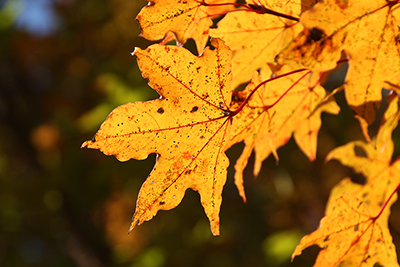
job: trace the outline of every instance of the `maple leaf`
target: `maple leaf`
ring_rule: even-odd
[[[218,24],[218,28],[210,30],[210,36],[221,38],[231,48],[234,53],[232,62],[233,76],[232,88],[236,88],[239,84],[249,81],[252,75],[253,71],[262,68],[268,68],[267,62],[273,62],[276,55],[303,29],[302,25],[294,20],[286,19],[275,15],[241,11],[227,14]],[[283,1],[270,4],[266,1],[259,2],[259,8],[266,8],[295,18],[300,15],[301,9],[300,0],[293,0],[291,1]],[[254,2],[248,0],[249,5]]]
[[[341,164],[352,168],[355,172],[360,173],[367,179],[364,185],[353,184],[350,178],[346,178],[332,190],[330,198],[327,205],[327,212],[331,209],[335,200],[345,191],[354,193],[362,200],[366,202],[372,212],[378,213],[382,207],[383,204],[396,186],[400,181],[400,159],[393,162],[391,160],[394,148],[394,144],[391,138],[392,132],[396,127],[400,118],[399,105],[399,99],[396,95],[391,101],[387,110],[384,115],[382,123],[377,135],[373,140],[372,144],[361,141],[354,141],[333,150],[328,154],[326,160],[338,160]]]
[[[318,3],[311,9],[303,13],[299,21],[306,27],[276,59],[278,63],[288,63],[294,61],[314,70],[323,71],[333,69],[340,58],[343,49],[349,56],[349,67],[345,82],[345,93],[348,104],[364,122],[360,123],[365,129],[365,125],[370,124],[375,120],[375,108],[379,107],[381,100],[381,89],[391,84],[400,84],[400,52],[399,29],[391,10],[399,7],[398,1],[374,0],[326,0]]]
[[[149,40],[156,41],[164,38],[167,34],[171,32],[174,34],[178,44],[185,44],[190,37],[195,40],[199,55],[202,52],[208,40],[208,35],[209,29],[213,23],[210,16],[216,12],[221,13],[228,10],[233,7],[222,5],[224,6],[209,7],[199,0],[154,0],[149,2],[149,4],[143,8],[136,18],[139,22],[142,30],[141,36]],[[211,0],[207,1],[203,1],[209,4],[228,3],[232,2],[232,0]],[[170,40],[171,36],[168,36],[167,40]]]
[[[326,216],[321,222],[321,228],[310,235],[303,238],[292,257],[299,255],[303,249],[311,245],[316,244],[323,248],[319,255],[315,266],[335,266],[341,262],[341,266],[373,266],[376,262],[386,266],[398,266],[395,250],[388,228],[387,223],[390,212],[390,207],[397,199],[396,191],[400,182],[400,159],[391,162],[394,146],[391,137],[392,132],[397,125],[400,117],[399,106],[399,97],[395,96],[391,100],[388,108],[384,115],[380,129],[372,144],[360,141],[351,142],[330,152],[327,156],[327,160],[335,159],[365,176],[366,182],[362,185],[353,183],[350,178],[345,178],[332,189],[326,208]]]
[[[396,256],[395,248],[387,224],[388,212],[378,218],[371,215],[367,205],[352,194],[346,192],[336,201],[335,206],[332,212],[321,220],[319,229],[309,235],[303,237],[293,254],[292,258],[301,254],[302,250],[312,245],[316,244],[322,248],[313,267],[327,267],[346,266],[372,267],[376,262],[385,266],[398,266]]]
[[[219,235],[219,212],[222,199],[221,195],[226,179],[227,168],[229,161],[224,152],[227,133],[230,127],[229,119],[226,115],[225,107],[229,107],[231,96],[230,82],[231,78],[230,69],[231,52],[219,39],[212,39],[215,50],[206,49],[200,57],[195,56],[184,48],[172,46],[153,45],[144,50],[137,48],[134,53],[144,78],[149,78],[149,85],[161,95],[160,99],[144,102],[131,103],[117,107],[106,119],[92,141],[85,142],[82,147],[95,148],[122,161],[133,159],[145,159],[150,153],[157,153],[157,161],[152,171],[144,183],[139,193],[136,210],[132,222],[130,230],[155,216],[158,210],[168,210],[177,206],[181,201],[185,191],[189,188],[199,192],[202,205],[210,221],[212,234]]]
[[[314,160],[316,155],[317,137],[321,124],[320,116],[322,112],[337,114],[340,110],[333,98],[328,98],[325,89],[316,82],[315,78],[320,76],[305,71],[291,74],[292,68],[288,66],[272,67],[263,72],[263,77],[277,77],[285,73],[290,75],[269,82],[255,92],[247,103],[246,108],[233,118],[232,124],[230,145],[243,141],[245,142],[245,147],[235,166],[235,183],[243,199],[246,200],[243,185],[243,171],[254,148],[255,154],[254,175],[257,176],[261,168],[262,162],[272,153],[278,158],[276,150],[288,142],[293,133],[296,142],[302,151],[308,156],[310,160]],[[234,98],[240,100],[232,103],[232,109],[236,109],[261,81],[261,78],[256,71],[251,82],[244,91],[237,92]]]

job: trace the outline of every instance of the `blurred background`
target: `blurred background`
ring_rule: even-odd
[[[145,267],[178,266],[312,266],[318,251],[318,247],[311,247],[290,264],[290,256],[301,237],[315,230],[324,212],[324,207],[331,188],[347,175],[362,180],[336,162],[324,163],[324,157],[332,148],[362,137],[358,124],[344,102],[343,93],[338,94],[337,99],[342,109],[338,116],[323,114],[323,124],[319,138],[318,157],[315,162],[309,162],[292,141],[278,151],[280,158],[279,164],[271,157],[266,160],[258,178],[252,177],[252,159],[245,173],[245,184],[248,202],[243,204],[233,183],[233,167],[229,168],[228,181],[224,189],[221,213],[221,237],[212,236],[197,193],[189,190],[180,206],[168,212],[159,212],[155,218],[127,234],[139,189],[154,165],[155,154],[143,161],[132,160],[122,163],[95,150],[80,149],[81,144],[92,137],[108,114],[117,106],[125,103],[153,99],[158,97],[141,76],[135,60],[130,54],[136,46],[144,48],[151,43],[138,36],[141,32],[135,17],[147,1],[130,0],[0,0],[0,266],[141,266]],[[400,220],[399,204],[394,204],[390,221],[390,227],[395,243],[399,244]],[[345,70],[341,70],[326,83],[327,88],[332,89],[339,85]],[[239,144],[227,151],[232,163],[238,158],[244,145]],[[193,49],[195,45],[190,41],[187,46]],[[395,156],[399,155],[397,146]]]

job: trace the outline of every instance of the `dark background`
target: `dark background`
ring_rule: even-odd
[[[272,156],[266,160],[258,178],[253,177],[251,160],[245,174],[245,184],[248,202],[243,204],[233,183],[233,167],[229,168],[228,181],[224,189],[221,211],[221,237],[212,236],[197,193],[189,189],[179,208],[166,212],[159,212],[155,218],[127,234],[139,189],[155,162],[154,154],[144,161],[132,160],[122,163],[95,150],[80,149],[81,144],[92,137],[109,112],[118,105],[130,102],[147,100],[158,97],[141,76],[135,60],[130,54],[136,45],[143,48],[151,43],[139,37],[139,25],[134,19],[146,1],[124,0],[0,0],[0,266],[139,266],[147,267],[170,266],[312,266],[318,251],[317,247],[310,248],[290,264],[290,256],[302,235],[313,232],[319,224],[330,189],[347,175],[360,180],[348,169],[335,162],[324,163],[324,158],[330,150],[349,141],[362,138],[357,122],[345,104],[343,93],[338,94],[337,99],[343,111],[337,116],[323,114],[323,124],[319,137],[318,156],[316,162],[309,162],[292,141],[278,151],[280,158],[279,165]],[[399,204],[395,204],[390,219],[391,232],[398,244],[400,228]],[[227,151],[233,166],[244,145],[239,144]],[[339,85],[343,75],[326,83],[327,88],[332,89]],[[195,44],[191,40],[186,47],[193,49]],[[399,155],[397,145],[394,157]]]

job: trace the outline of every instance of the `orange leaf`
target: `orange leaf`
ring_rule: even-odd
[[[380,106],[381,98],[381,89],[389,85],[400,85],[400,52],[399,31],[396,21],[391,11],[399,7],[398,1],[375,0],[349,0],[345,1],[327,0],[318,3],[311,9],[303,13],[300,20],[306,29],[296,37],[292,43],[279,54],[276,60],[280,63],[288,63],[294,61],[314,70],[323,71],[333,69],[340,58],[342,50],[346,51],[349,57],[349,67],[345,83],[345,93],[348,104],[367,124],[371,124],[375,119],[375,108]]]
[[[361,173],[367,179],[364,185],[355,184],[348,178],[346,178],[332,190],[331,195],[326,208],[327,213],[331,210],[336,199],[340,197],[343,192],[350,192],[354,194],[361,200],[367,203],[372,213],[378,213],[381,209],[383,204],[400,182],[400,160],[393,161],[391,160],[394,148],[393,142],[391,138],[392,132],[396,127],[400,118],[399,105],[399,97],[395,96],[391,101],[384,115],[381,126],[375,139],[373,139],[372,144],[360,141],[354,141],[333,150],[327,155],[327,160],[335,159],[339,161],[344,165],[354,169],[356,173]]]
[[[303,237],[293,254],[292,258],[301,254],[304,249],[315,244],[322,248],[313,267],[329,267],[344,266],[372,267],[376,263],[386,266],[398,267],[395,249],[389,230],[387,226],[388,213],[383,214],[378,218],[372,217],[368,206],[353,195],[349,193],[345,193],[336,202],[332,212],[321,220],[319,229],[309,235]]]
[[[144,50],[136,48],[134,54],[137,58],[143,77],[149,79],[149,85],[161,95],[160,99],[144,102],[129,103],[116,108],[108,117],[94,137],[93,141],[87,141],[81,146],[99,149],[107,155],[113,155],[122,162],[131,159],[144,159],[151,153],[157,153],[158,157],[155,166],[140,190],[136,209],[130,230],[156,215],[158,210],[168,210],[177,206],[181,201],[187,188],[198,191],[201,197],[201,202],[210,221],[213,234],[219,235],[219,212],[222,199],[221,195],[226,179],[227,168],[229,161],[224,152],[227,133],[230,127],[229,119],[225,114],[224,107],[229,107],[231,98],[230,81],[230,63],[231,57],[229,48],[217,39],[211,42],[217,48],[213,51],[207,48],[200,57],[196,57],[184,48],[169,46],[153,45]]]
[[[202,4],[200,0],[153,0],[145,7],[141,11],[136,18],[139,22],[142,30],[141,36],[149,40],[153,40],[154,41],[162,39],[170,32],[174,33],[176,39],[179,44],[185,44],[190,37],[195,40],[199,55],[202,52],[208,40],[208,35],[209,29],[213,23],[209,14],[214,15],[210,12],[222,12],[231,8],[230,6],[209,7]],[[230,0],[210,0],[212,1],[205,1],[210,4],[216,4],[220,2],[233,2]]]
[[[245,142],[245,147],[242,154],[237,161],[235,167],[235,182],[244,201],[245,197],[243,186],[243,171],[253,150],[255,151],[255,158],[254,175],[257,176],[261,168],[262,163],[272,152],[277,159],[276,150],[288,142],[293,133],[296,141],[302,150],[311,160],[315,159],[317,142],[317,137],[321,122],[320,116],[322,112],[328,112],[334,114],[339,113],[339,108],[335,102],[330,99],[326,99],[327,94],[325,90],[322,86],[318,85],[314,87],[315,81],[311,78],[319,75],[302,77],[306,72],[301,73],[296,73],[270,82],[257,90],[255,94],[251,97],[245,109],[233,118],[230,145],[243,141]],[[252,81],[244,91],[236,93],[236,97],[239,102],[232,102],[233,107],[237,107],[261,81],[258,73],[254,73]],[[268,72],[263,73],[263,77],[269,77],[290,72],[292,69],[288,66],[284,66],[280,69],[275,69],[274,74],[270,68]],[[279,99],[278,103],[272,107],[267,107],[273,104]],[[285,96],[284,94],[289,88],[290,90]]]
[[[288,42],[302,30],[303,26],[295,21],[268,14],[258,14],[254,12],[249,12],[242,11],[227,14],[218,24],[218,29],[210,29],[210,36],[222,38],[225,42],[234,52],[232,63],[233,73],[233,80],[232,87],[235,88],[240,84],[249,81],[254,71],[261,68],[268,68],[267,62],[273,62],[275,57]],[[300,11],[300,1],[285,1],[285,3],[278,3],[274,4],[262,3],[267,8],[288,15],[297,16],[292,10]],[[254,1],[248,1],[250,4]]]
[[[361,173],[365,176],[368,177],[374,176],[380,173],[383,169],[388,168],[391,163],[391,160],[394,148],[394,144],[391,138],[392,132],[396,127],[400,116],[399,109],[399,100],[396,95],[391,101],[386,112],[385,113],[380,128],[376,137],[372,140],[372,144],[361,141],[354,141],[335,149],[329,153],[326,159],[327,160],[335,159],[340,161],[344,165],[353,168],[356,172]]]
[[[396,127],[400,117],[399,106],[399,97],[395,96],[391,100],[385,113],[378,133],[372,144],[359,141],[351,142],[341,147],[335,149],[327,156],[327,160],[334,159],[339,160],[342,164],[352,168],[365,176],[366,182],[362,185],[353,183],[350,178],[345,178],[332,189],[325,211],[326,216],[321,222],[321,228],[303,239],[294,253],[293,257],[300,254],[305,247],[316,244],[323,248],[319,255],[315,266],[335,266],[340,263],[344,266],[372,266],[377,262],[384,266],[397,266],[397,258],[390,234],[387,228],[387,223],[390,212],[390,207],[397,199],[396,191],[400,182],[400,160],[391,161],[394,146],[391,137],[392,132]]]

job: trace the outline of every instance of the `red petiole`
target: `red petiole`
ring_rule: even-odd
[[[400,183],[399,183],[389,197],[385,202],[380,211],[375,217],[372,217],[372,218],[375,222],[382,214],[384,210],[390,201],[391,199],[397,191],[399,189],[400,185]]]
[[[265,7],[259,4],[253,3],[255,4],[249,4],[229,3],[215,3],[217,4],[206,3],[205,0],[198,0],[197,2],[202,5],[205,6],[223,6],[232,5],[239,8],[243,9],[239,9],[228,11],[225,13],[217,14],[213,14],[214,16],[217,15],[221,15],[232,12],[241,11],[254,12],[258,14],[268,14],[273,15],[291,20],[298,22],[299,22],[299,18],[295,17],[285,14],[277,12],[273,10],[268,9]]]
[[[304,71],[309,71],[306,73],[290,86],[273,104],[264,107],[265,111],[266,110],[272,107],[278,103],[294,86],[308,74],[311,72],[310,70],[303,68],[273,77],[264,81],[263,81],[256,86],[250,93],[237,109],[233,111],[227,111],[227,114],[231,117],[232,117],[238,114],[244,107],[248,102],[255,92],[263,85],[274,80],[285,77],[289,75]]]

